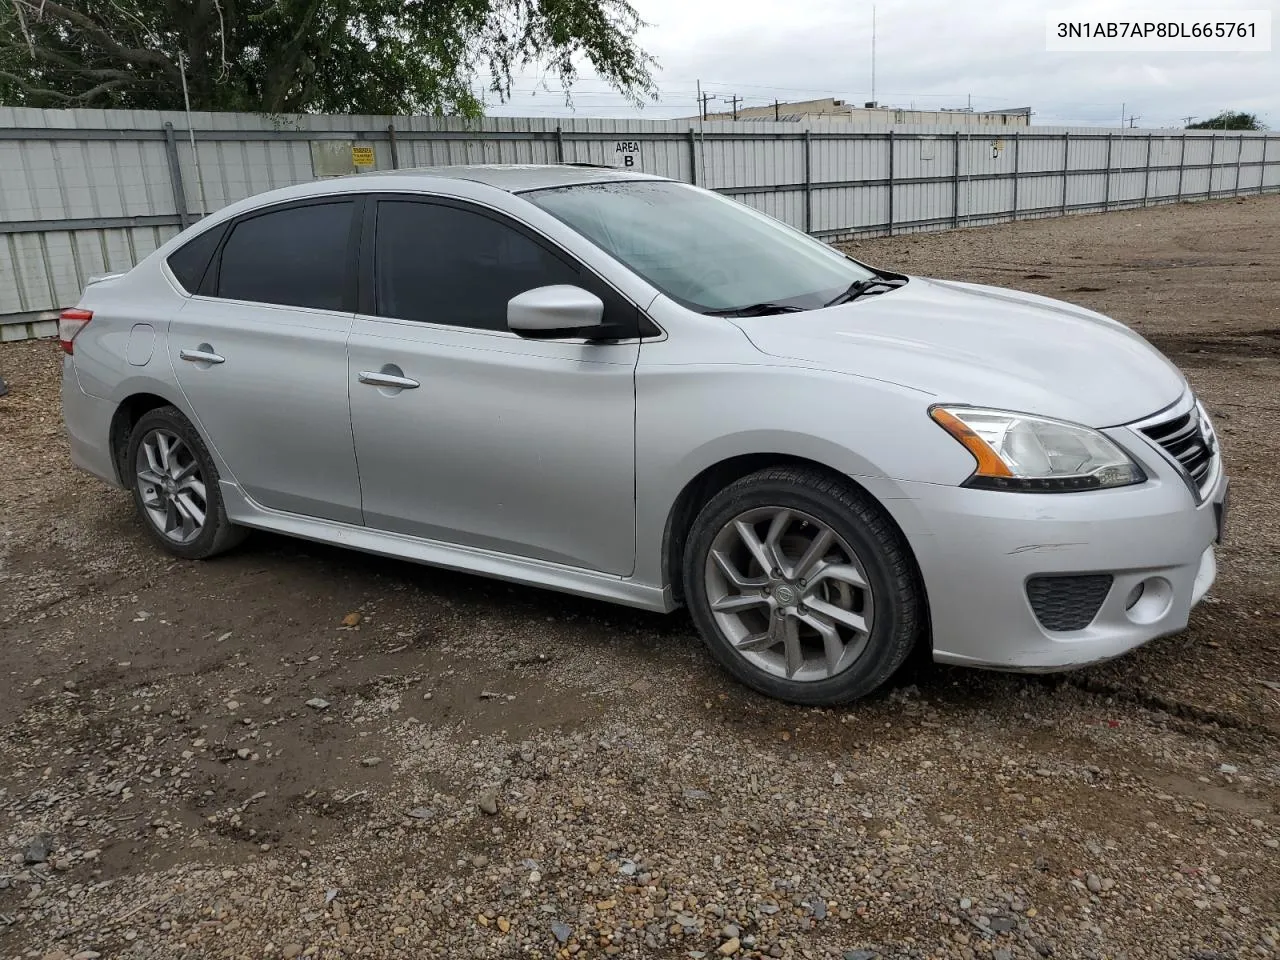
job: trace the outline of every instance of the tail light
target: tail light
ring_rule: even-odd
[[[63,310],[60,315],[58,334],[61,347],[66,354],[74,354],[73,344],[76,337],[93,318],[93,312],[88,310],[72,308]]]

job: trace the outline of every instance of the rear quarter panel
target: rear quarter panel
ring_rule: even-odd
[[[78,391],[94,402],[95,409],[108,409],[112,415],[125,400],[140,393],[158,396],[179,409],[190,418],[192,414],[177,383],[167,349],[167,337],[171,321],[185,305],[187,297],[171,282],[163,268],[163,262],[151,257],[124,275],[87,285],[78,306],[93,311],[93,318],[76,338],[74,353],[64,369],[64,377],[72,376]],[[109,455],[111,417],[100,427],[101,437],[84,437],[84,441],[101,445],[105,456]],[[64,390],[64,414],[70,422],[75,395]]]

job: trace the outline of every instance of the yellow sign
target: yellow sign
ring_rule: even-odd
[[[370,167],[374,165],[375,161],[374,148],[371,146],[351,146],[352,165],[359,167]]]

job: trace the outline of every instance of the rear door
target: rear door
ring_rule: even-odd
[[[365,231],[371,289],[349,339],[349,388],[365,521],[371,527],[619,575],[631,573],[634,557],[634,376],[639,341],[598,343],[524,339],[506,329],[506,305],[511,296],[539,286],[568,283],[586,287],[606,301],[606,314],[636,326],[639,314],[581,265],[537,235],[496,212],[467,203],[380,198]]]
[[[354,315],[359,212],[364,198],[330,197],[270,207],[233,221],[202,280],[198,295],[191,298],[171,325],[168,342],[175,373],[207,440],[217,451],[244,492],[262,506],[309,516],[361,523],[359,488],[350,424],[347,384],[346,341]]]

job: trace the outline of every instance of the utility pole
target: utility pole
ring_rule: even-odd
[[[701,118],[706,121],[707,117],[707,105],[710,100],[715,99],[715,96],[708,93],[702,93],[699,80],[699,89],[698,98],[701,109]]]
[[[705,148],[705,133],[704,128],[706,117],[706,101],[702,92],[700,78],[697,82],[698,99],[701,107],[699,126],[699,142],[698,159],[701,172],[700,181],[705,186],[706,182]]]
[[[1125,124],[1125,104],[1122,102],[1121,107],[1120,125],[1122,129]]]
[[[871,99],[872,103],[876,103],[876,8],[873,3],[872,12],[871,64]]]
[[[1142,118],[1139,116],[1130,115],[1128,119],[1128,125],[1130,129],[1134,128],[1135,124],[1137,120]]]
[[[731,101],[732,105],[732,115],[734,121],[738,120],[738,104],[742,102],[743,98],[735,95],[730,97],[724,98]]]
[[[1192,122],[1198,118],[1195,116],[1189,116],[1181,118],[1185,125],[1183,126],[1187,126]]]
[[[780,121],[780,103],[776,98],[774,102],[775,114],[775,122]]]

